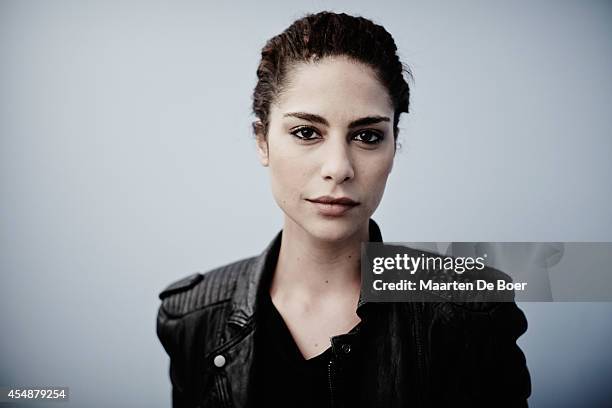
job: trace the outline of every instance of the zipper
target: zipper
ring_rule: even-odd
[[[423,360],[425,357],[423,351],[422,339],[421,332],[419,310],[418,303],[413,303],[414,311],[414,329],[416,344],[417,356],[418,378],[418,384],[419,400],[422,404],[424,398],[423,395],[426,374],[425,372],[426,368]]]
[[[333,359],[330,359],[328,365],[328,376],[330,395],[330,400],[331,404],[329,405],[333,408],[335,406],[334,399],[334,389],[332,379],[332,371]]]

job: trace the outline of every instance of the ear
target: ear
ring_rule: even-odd
[[[256,147],[260,162],[264,167],[268,167],[269,163],[269,153],[267,137],[263,134],[264,133],[260,131],[256,133]]]

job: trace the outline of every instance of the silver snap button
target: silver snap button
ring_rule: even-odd
[[[350,353],[351,349],[351,348],[350,344],[343,344],[342,347],[342,351],[346,354]]]
[[[222,355],[218,355],[214,358],[213,362],[215,366],[220,368],[224,366],[226,362],[226,360],[224,356]]]

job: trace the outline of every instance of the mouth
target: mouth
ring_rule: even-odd
[[[313,204],[321,215],[327,216],[338,217],[343,215],[360,204],[360,203],[353,200],[347,197],[336,197],[324,196],[313,199],[307,199],[305,200]]]
[[[312,199],[306,199],[309,201],[324,204],[332,204],[347,205],[352,206],[359,205],[359,203],[347,197],[338,197],[326,196],[323,196]]]

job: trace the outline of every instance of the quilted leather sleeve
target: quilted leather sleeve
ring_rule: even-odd
[[[448,392],[434,396],[437,403],[450,406],[491,407],[527,407],[527,400],[531,393],[531,381],[524,354],[517,344],[517,339],[527,330],[527,321],[524,314],[514,302],[472,304],[466,307],[451,303],[442,303],[430,327],[431,340],[430,351],[434,376],[434,389],[444,389]]]
[[[182,328],[182,321],[179,319],[170,318],[165,311],[162,304],[160,305],[157,317],[157,335],[166,352],[170,358],[170,365],[169,372],[172,388],[172,406],[175,408],[186,408],[192,406],[189,402],[186,390],[186,380],[182,376],[185,370],[180,366],[182,359],[178,358],[179,348],[183,331]]]

